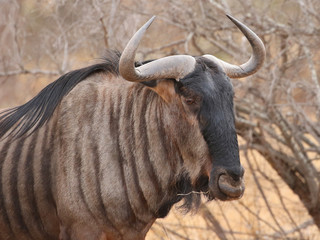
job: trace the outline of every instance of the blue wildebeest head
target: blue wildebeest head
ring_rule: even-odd
[[[207,145],[210,159],[210,163],[206,165],[201,176],[197,178],[196,186],[193,190],[204,192],[209,199],[231,200],[240,198],[243,194],[245,189],[243,180],[244,170],[240,163],[237,136],[235,126],[235,120],[233,102],[234,93],[232,84],[229,78],[240,78],[248,76],[254,73],[262,66],[265,56],[265,49],[263,44],[259,37],[246,26],[231,16],[227,17],[239,28],[248,40],[252,47],[253,53],[249,61],[239,66],[230,64],[211,55],[205,55],[198,57],[194,57],[187,55],[178,55],[166,57],[138,66],[134,66],[135,53],[143,35],[154,19],[154,17],[149,20],[132,38],[126,47],[121,57],[119,67],[120,73],[126,80],[136,82],[141,82],[153,89],[169,103],[172,97],[163,86],[159,87],[165,81],[172,80],[174,85],[174,93],[180,97],[175,99],[182,105],[185,112],[196,117],[198,126]],[[197,145],[198,141],[192,144]]]

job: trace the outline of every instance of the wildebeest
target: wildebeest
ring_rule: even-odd
[[[143,239],[155,220],[166,216],[173,205],[183,199],[182,206],[189,210],[199,205],[201,193],[209,199],[232,200],[240,198],[244,191],[243,175],[244,171],[240,163],[233,107],[233,88],[229,78],[241,78],[252,74],[260,68],[265,58],[264,44],[247,26],[228,16],[244,34],[252,46],[253,54],[249,61],[240,66],[232,65],[210,55],[195,57],[184,55],[171,56],[141,63],[135,62],[135,52],[144,33],[154,19],[150,19],[132,38],[122,53],[110,51],[104,62],[67,73],[46,87],[35,97],[23,105],[3,111],[0,115],[0,197],[0,239],[113,239],[136,240]]]

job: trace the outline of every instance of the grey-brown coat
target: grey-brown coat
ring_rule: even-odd
[[[238,67],[224,62],[210,55],[195,58],[190,56],[173,56],[134,66],[134,56],[142,35],[151,23],[153,18],[139,30],[128,44],[121,57],[118,52],[110,52],[103,63],[68,73],[48,86],[34,98],[24,105],[4,111],[0,115],[0,177],[0,239],[115,239],[136,240],[143,239],[156,218],[166,216],[173,204],[184,199],[184,207],[189,210],[199,204],[200,198],[194,191],[201,192],[210,199],[231,200],[240,198],[244,192],[243,169],[240,164],[233,109],[233,90],[229,77],[242,77],[257,71],[264,59],[264,48],[260,39],[243,24],[230,17],[244,33],[254,48],[253,57],[245,64]]]

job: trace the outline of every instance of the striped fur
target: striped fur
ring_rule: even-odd
[[[0,171],[1,175],[0,196],[0,239],[57,239],[59,232],[59,221],[56,214],[56,210],[51,187],[51,176],[52,144],[54,140],[53,129],[53,125],[47,125],[40,129],[31,136],[26,138],[22,138],[12,141],[8,138],[2,141],[0,145]]]
[[[163,88],[167,89],[165,98],[156,90],[141,84],[128,82],[119,77],[114,66],[119,55],[114,53],[112,63],[106,63],[83,70],[78,70],[57,80],[51,90],[45,89],[36,97],[25,105],[3,113],[0,117],[0,135],[5,136],[0,142],[0,239],[143,239],[148,230],[156,218],[165,216],[173,204],[180,201],[186,193],[186,206],[190,208],[198,202],[199,197],[188,193],[193,190],[200,190],[196,186],[200,179],[211,165],[208,147],[201,132],[196,115],[187,111],[181,100],[181,96],[175,93],[175,83],[169,80],[162,81]],[[61,95],[52,96],[52,91],[59,89],[65,92]],[[39,103],[40,96],[43,92],[46,97],[45,103]],[[35,113],[40,116],[36,122],[30,113]],[[29,103],[38,97],[37,104]],[[18,121],[15,114],[23,120]],[[65,84],[60,85],[64,80],[69,86]]]
[[[210,200],[217,199],[225,201],[238,199],[244,194],[243,169],[240,163],[233,105],[233,87],[228,77],[243,77],[252,74],[260,68],[265,57],[265,51],[262,41],[246,26],[232,17],[228,16],[244,34],[253,48],[253,55],[247,63],[237,66],[228,64],[210,55],[195,57],[180,55],[134,65],[135,52],[144,33],[153,21],[154,17],[138,30],[127,45],[121,58],[119,52],[109,52],[108,58],[102,63],[67,73],[46,87],[35,97],[23,105],[0,112],[0,239],[54,239],[73,240],[77,239],[142,240],[155,220],[166,216],[175,203],[184,200],[182,207],[187,210],[196,209],[200,203],[200,193]]]

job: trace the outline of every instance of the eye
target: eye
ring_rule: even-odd
[[[186,98],[185,100],[186,104],[191,105],[193,105],[195,102],[196,101],[192,98]]]

